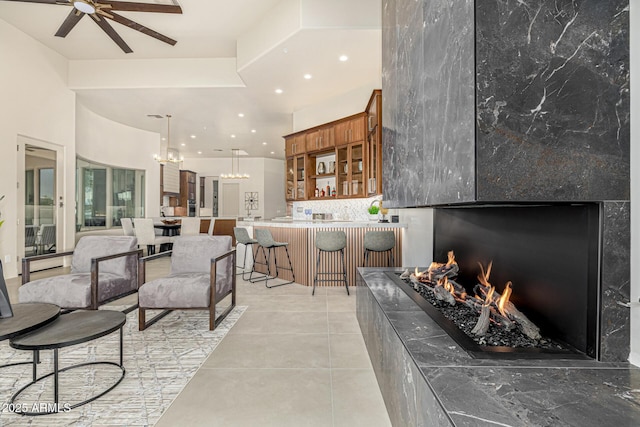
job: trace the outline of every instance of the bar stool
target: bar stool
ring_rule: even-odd
[[[275,242],[270,231],[266,229],[255,229],[255,234],[259,247],[262,251],[264,263],[257,260],[257,255],[254,259],[254,267],[255,269],[255,264],[267,266],[267,274],[262,278],[250,280],[253,283],[260,281],[265,281],[265,287],[270,288],[290,284],[295,282],[295,275],[288,251],[288,242]],[[293,280],[270,286],[268,284],[268,280],[271,279],[278,278],[280,270],[292,271]],[[289,268],[278,266],[277,257],[277,248],[284,248],[286,253],[289,265]],[[273,251],[275,270],[275,276],[271,275],[270,259]],[[266,254],[265,249],[268,249],[269,255]]]
[[[349,294],[348,282],[344,254],[344,249],[346,246],[346,235],[344,231],[317,231],[315,238],[315,246],[318,250],[316,264],[316,273],[314,278],[312,295],[314,295],[317,282],[323,282],[344,281],[348,296]],[[321,254],[340,251],[342,263],[342,272],[320,272],[319,270]],[[318,276],[330,276],[339,275],[342,274],[342,278],[334,279],[319,279]]]
[[[252,250],[253,260],[256,257],[258,248],[257,247],[254,254],[252,248],[254,244],[258,244],[257,240],[250,237],[246,229],[241,227],[233,227],[234,234],[237,244],[241,244],[245,245],[244,257],[242,265],[235,268],[242,268],[242,273],[236,273],[236,275],[242,274],[242,279],[252,281],[252,275],[255,271],[253,265],[250,272],[249,279],[245,278],[246,259],[247,255],[247,250]]]
[[[368,262],[369,252],[388,252],[388,258],[389,266],[394,266],[395,264],[392,250],[395,245],[395,235],[393,231],[366,231],[364,238],[364,248],[363,267],[366,267]]]

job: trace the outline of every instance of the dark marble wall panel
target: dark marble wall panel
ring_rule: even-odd
[[[427,205],[468,202],[475,199],[475,159],[474,144],[475,140],[474,91],[474,2],[470,0],[431,0],[423,2],[424,6],[424,124],[422,144],[424,145],[423,160],[425,167],[423,178],[424,197],[418,205]]]
[[[473,1],[427,0],[386,0],[383,4],[383,112],[383,173],[385,177],[383,192],[391,207],[404,207],[473,201],[475,197],[474,166],[474,126]]]
[[[631,263],[630,252],[630,202],[606,202],[603,204],[602,255],[601,320],[601,361],[628,361],[630,350],[630,309],[622,306],[618,302],[626,303],[630,301],[630,267]]]
[[[483,0],[476,2],[477,131],[477,192],[479,201],[593,201],[629,199],[630,132],[629,77],[629,0],[547,1]]]

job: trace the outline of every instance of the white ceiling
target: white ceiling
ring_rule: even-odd
[[[380,80],[381,49],[379,28],[359,28],[338,27],[329,29],[301,29],[274,46],[241,70],[240,76],[246,87],[93,89],[76,89],[80,102],[98,114],[127,125],[166,135],[167,119],[148,118],[148,114],[171,114],[171,148],[177,148],[186,157],[230,157],[231,147],[244,149],[253,157],[284,157],[284,144],[281,136],[292,132],[292,114],[299,109],[316,104]],[[70,60],[125,60],[187,58],[227,58],[236,56],[236,41],[259,24],[262,19],[278,6],[281,0],[179,0],[183,15],[136,12],[119,12],[124,16],[178,41],[174,47],[111,21],[112,26],[135,52],[126,55],[89,17],[84,17],[65,38],[54,37],[55,32],[72,9],[67,6],[0,0],[0,18],[19,29]],[[381,0],[359,0],[379,9]],[[172,3],[172,0],[141,0],[147,3]],[[348,54],[349,62],[337,61],[340,54]],[[305,72],[314,75],[311,80],[303,79]],[[280,95],[273,93],[277,86],[285,92]],[[368,100],[362,99],[362,110]]]

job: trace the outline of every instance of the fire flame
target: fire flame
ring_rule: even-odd
[[[507,317],[507,315],[504,309],[505,306],[508,301],[509,303],[509,299],[512,292],[512,282],[510,281],[506,283],[505,288],[499,300],[498,305],[499,312],[505,317]]]
[[[446,264],[448,266],[456,263],[454,253],[453,251],[449,251],[448,254],[448,260]]]

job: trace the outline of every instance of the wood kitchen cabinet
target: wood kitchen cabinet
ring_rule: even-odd
[[[365,192],[364,177],[366,174],[367,165],[365,163],[365,145],[363,141],[352,144],[336,148],[337,186],[338,197],[363,197],[367,194]]]
[[[180,200],[179,205],[188,209],[190,200],[195,205],[196,195],[196,173],[192,171],[186,170],[180,170]]]
[[[365,131],[366,113],[362,113],[340,122],[335,125],[335,145],[338,146],[354,142],[364,141],[366,133]]]
[[[288,157],[286,164],[286,201],[292,201],[305,200],[307,196],[306,189],[306,181],[305,168],[307,160],[306,155],[300,155],[298,156]]]
[[[366,139],[367,151],[367,162],[366,187],[368,196],[372,196],[382,194],[382,113],[382,97],[381,90],[375,90],[371,97],[366,111],[367,115],[367,135]]]
[[[286,170],[285,196],[287,201],[313,200],[325,198],[350,198],[365,197],[382,194],[381,113],[381,90],[375,90],[371,96],[366,111],[309,129],[285,136]],[[319,194],[314,193],[317,187]]]
[[[305,153],[306,149],[306,134],[305,133],[301,134],[298,134],[294,136],[286,137],[285,140],[285,149],[286,157],[290,157],[296,155]]]
[[[321,151],[335,146],[334,135],[334,129],[333,125],[328,127],[322,128],[306,133],[306,152],[312,152]]]

